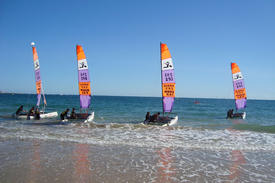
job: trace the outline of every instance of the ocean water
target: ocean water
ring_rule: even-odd
[[[92,180],[98,182],[205,182],[214,180],[214,182],[275,182],[275,101],[259,100],[248,100],[246,111],[248,117],[244,120],[225,120],[227,110],[234,107],[234,100],[224,99],[206,99],[176,98],[173,113],[179,116],[178,126],[172,127],[146,126],[139,124],[144,120],[146,112],[161,112],[162,107],[161,98],[155,97],[128,97],[106,96],[93,96],[91,108],[95,113],[94,123],[63,123],[58,118],[37,121],[17,120],[10,117],[21,104],[28,110],[36,101],[36,96],[29,94],[0,94],[0,163],[0,182],[14,182],[13,175],[8,171],[17,168],[18,173],[25,177],[21,182],[29,182],[29,176],[19,168],[30,168],[39,160],[31,158],[30,154],[37,154],[37,147],[39,151],[39,159],[46,164],[39,164],[47,175],[59,173],[63,178],[56,181],[54,176],[44,181],[67,182],[69,176],[77,172],[71,173],[62,170],[75,168],[79,166],[86,171],[76,175],[78,180],[86,176],[85,182]],[[61,112],[67,108],[79,107],[79,96],[65,95],[47,95],[48,111],[56,111]],[[79,165],[74,158],[76,152],[87,159]],[[38,181],[46,175],[40,172]],[[22,164],[16,165],[14,163],[22,160]],[[56,164],[60,158],[65,160]],[[48,168],[53,166],[57,171]],[[193,102],[199,100],[199,105]],[[18,153],[12,153],[16,148]],[[76,163],[68,164],[67,161]],[[115,181],[111,177],[116,177]]]

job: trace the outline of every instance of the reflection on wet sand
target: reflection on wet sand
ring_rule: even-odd
[[[234,181],[235,182],[240,182],[241,170],[241,166],[245,164],[246,162],[245,157],[241,151],[239,150],[233,150],[231,153],[232,158],[231,156],[232,163],[229,169],[230,172],[229,179]],[[232,133],[232,135],[237,137],[238,136],[240,135],[239,131],[235,130],[231,128],[227,129]],[[235,124],[239,124],[243,123],[243,120],[233,120],[232,123]]]
[[[85,144],[76,144],[75,147],[73,154],[74,165],[74,169],[73,178],[74,182],[89,182],[93,181],[91,179],[92,172],[91,171],[91,164],[89,160],[88,161],[89,145]]]
[[[39,182],[41,169],[41,166],[40,161],[41,163],[40,156],[40,144],[39,142],[35,140],[33,143],[32,148],[33,146],[33,151],[31,163],[30,170],[30,177],[29,175],[30,180],[27,182]]]
[[[175,169],[173,166],[172,168],[173,158],[171,155],[171,149],[169,148],[163,148],[159,150],[158,149],[157,153],[159,156],[159,160],[157,166],[159,167],[158,170],[158,176],[156,181],[154,182],[172,182],[173,178],[175,175]]]

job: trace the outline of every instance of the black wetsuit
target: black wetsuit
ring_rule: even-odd
[[[23,111],[23,107],[20,106],[17,110],[16,113],[16,115],[21,115],[19,114]]]
[[[65,120],[63,119],[67,118],[68,111],[63,111],[60,115],[61,120]]]
[[[70,119],[76,119],[76,114],[73,110],[70,115]]]
[[[27,115],[27,120],[30,120],[30,116],[33,116],[34,114],[34,109],[32,109],[34,108],[30,109]]]
[[[150,117],[150,113],[147,113],[145,119],[147,121],[149,121],[151,116]]]
[[[231,109],[229,110],[228,110],[227,114],[227,118],[233,118],[233,110]]]
[[[40,120],[40,112],[39,111],[35,111],[35,112],[34,116],[35,120]]]

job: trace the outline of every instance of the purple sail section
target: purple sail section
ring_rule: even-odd
[[[89,74],[88,69],[84,69],[82,70],[78,70],[78,77],[79,83],[84,82],[90,82]],[[80,95],[80,108],[85,109],[89,108],[90,104],[91,96],[89,95]]]
[[[90,104],[91,96],[87,95],[80,95],[80,107],[83,109],[89,108]]]
[[[233,84],[234,90],[245,88],[244,84],[244,80],[242,79],[240,80],[233,81]]]
[[[174,101],[174,97],[163,97],[163,112],[171,112],[172,110],[173,105]]]
[[[236,106],[236,110],[243,109],[246,107],[246,101],[248,100],[244,99],[237,99],[236,101],[235,99]]]
[[[163,70],[162,73],[162,83],[175,83],[174,70],[172,69],[170,70]]]
[[[35,71],[35,81],[37,81],[41,80],[40,75],[40,69],[39,69]]]
[[[41,80],[40,73],[40,69],[39,69],[35,71],[35,80],[36,82]],[[40,104],[41,94],[37,94],[37,104],[35,105],[39,106]]]
[[[40,104],[41,94],[38,94],[37,97],[37,104],[35,105],[39,106]]]
[[[78,73],[79,82],[89,82],[90,81],[88,69],[84,69],[86,70],[79,70]]]

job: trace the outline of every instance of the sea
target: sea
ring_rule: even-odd
[[[275,100],[247,100],[246,119],[226,119],[227,110],[236,107],[233,99],[179,98],[175,99],[172,116],[178,115],[179,120],[176,126],[167,127],[143,125],[146,113],[162,112],[162,101],[160,97],[92,96],[90,111],[95,111],[95,117],[93,123],[85,123],[81,121],[73,122],[62,122],[59,118],[35,120],[18,120],[11,117],[20,105],[24,105],[24,110],[29,110],[36,102],[36,95],[30,94],[0,94],[0,182],[275,182]],[[79,95],[47,95],[47,111],[57,111],[59,114],[67,108],[74,108],[79,109]]]

